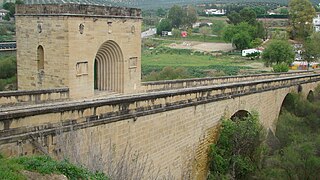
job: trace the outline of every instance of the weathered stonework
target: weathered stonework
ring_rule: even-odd
[[[141,11],[137,9],[96,6],[89,5],[65,4],[61,5],[18,5],[16,8],[17,50],[18,90],[28,90],[67,87],[69,88],[71,98],[91,97],[94,95],[95,83],[102,84],[95,88],[100,91],[111,91],[121,93],[128,93],[137,92],[140,86],[141,72],[141,42],[140,38],[141,24]],[[135,59],[135,67],[130,65],[132,57]]]
[[[121,153],[125,150],[128,144],[133,148],[132,154],[137,150],[143,155],[148,155],[148,162],[152,162],[156,170],[160,169],[160,177],[165,176],[170,172],[174,179],[202,179],[206,178],[208,145],[216,140],[221,117],[230,117],[239,110],[252,111],[257,111],[260,116],[261,122],[265,128],[275,130],[275,121],[279,114],[283,101],[288,93],[300,91],[305,96],[320,83],[320,74],[310,74],[297,76],[258,80],[251,82],[242,82],[185,89],[155,92],[95,100],[88,100],[84,102],[77,101],[73,102],[45,104],[41,106],[18,107],[0,111],[0,153],[11,156],[36,154],[41,150],[34,145],[35,141],[40,144],[44,152],[48,153],[52,156],[60,158],[66,157],[75,162],[83,164],[93,169],[97,169],[108,172],[110,153],[115,152],[114,157],[121,157]]]

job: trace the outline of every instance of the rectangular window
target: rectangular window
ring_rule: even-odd
[[[77,62],[76,66],[76,70],[77,76],[88,75],[88,63],[87,61],[85,62]]]
[[[137,68],[137,62],[138,58],[136,57],[131,57],[129,60],[129,67],[130,69]]]

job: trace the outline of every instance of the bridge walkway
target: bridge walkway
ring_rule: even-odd
[[[211,89],[224,89],[218,92],[225,93],[225,89],[239,86],[245,86],[251,84],[261,84],[265,82],[269,83],[273,81],[284,80],[289,79],[287,80],[293,79],[315,77],[320,76],[320,74],[312,72],[304,75],[295,75],[291,74],[287,76],[283,77],[271,78],[252,80],[249,81],[235,82],[205,86],[193,87],[177,89],[171,89],[161,91],[147,92],[138,93],[126,95],[113,93],[109,96],[105,96],[101,95],[93,98],[87,99],[77,100],[73,100],[62,102],[52,102],[40,104],[24,105],[18,106],[4,107],[0,109],[0,120],[2,119],[1,116],[12,113],[20,113],[29,112],[30,110],[35,111],[41,111],[44,109],[48,109],[55,110],[58,112],[60,108],[73,107],[84,105],[88,106],[89,105],[112,102],[123,102],[127,99],[150,99],[157,96],[168,96],[178,94],[182,94],[189,91],[195,92],[197,91],[201,92],[202,90]]]

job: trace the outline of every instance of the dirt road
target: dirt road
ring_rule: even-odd
[[[233,48],[231,43],[211,43],[199,42],[191,41],[188,41],[177,44],[178,43],[173,43],[169,45],[170,48],[185,49],[191,49],[200,51],[211,52],[221,51],[226,52],[233,50],[235,48]]]

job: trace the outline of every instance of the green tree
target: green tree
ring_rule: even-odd
[[[262,15],[266,14],[266,8],[262,6],[257,6],[253,7],[253,9],[257,15]]]
[[[158,23],[157,28],[157,34],[160,35],[162,34],[162,31],[170,31],[172,30],[172,26],[170,20],[168,19],[163,19]]]
[[[315,97],[312,102],[309,101],[300,95],[291,92],[285,99],[283,105],[278,121],[275,135],[278,140],[280,145],[273,154],[265,159],[265,163],[263,165],[263,171],[258,173],[257,179],[314,179],[314,177],[320,177],[320,158],[319,154],[320,146],[320,137],[319,132],[320,128],[319,99]],[[316,97],[319,96],[319,85],[314,92]]]
[[[242,119],[237,119],[233,121],[229,119],[223,120],[221,125],[220,136],[216,144],[211,145],[210,160],[210,170],[209,179],[246,179],[250,177],[250,174],[254,173],[258,167],[261,160],[260,155],[263,149],[262,143],[265,137],[265,133],[261,125],[260,125],[258,116],[255,112],[249,115],[249,116]]]
[[[256,18],[257,16],[255,12],[252,8],[243,8],[239,13],[236,12],[232,12],[227,16],[229,20],[227,22],[230,24],[234,24],[234,25],[238,24],[242,22],[246,22],[251,25],[255,25],[257,21]]]
[[[171,22],[172,24],[172,27],[177,28],[179,28],[182,24],[183,26],[183,20],[185,13],[185,12],[180,6],[176,5],[175,5],[171,8],[170,9],[168,14],[168,18]]]
[[[288,15],[289,14],[289,10],[286,8],[281,8],[280,10],[280,14],[284,15]]]
[[[211,35],[211,28],[206,26],[204,26],[199,29],[200,34],[204,35],[203,36],[203,40],[205,41],[205,39],[210,33]]]
[[[183,25],[184,25],[188,27],[192,27],[192,24],[196,22],[198,18],[198,15],[196,9],[192,6],[188,6],[185,10],[185,15],[182,17],[184,17],[183,20]]]
[[[236,33],[233,37],[233,42],[236,47],[236,49],[241,49],[239,50],[245,49],[250,47],[251,38],[248,32],[244,31],[240,31],[242,32]]]
[[[254,39],[252,42],[251,40],[250,47],[258,47],[263,43],[262,39],[258,38]]]
[[[241,23],[242,21],[240,14],[234,11],[232,12],[231,13],[227,15],[228,20],[226,21],[230,24],[234,24],[235,25]]]
[[[166,11],[164,9],[160,8],[158,10],[157,8],[156,15],[159,17],[164,17],[166,15]]]
[[[213,21],[212,22],[212,27],[211,25],[212,31],[212,33],[219,36],[221,35],[225,26],[226,26],[224,22],[223,21],[215,20]]]
[[[289,14],[290,26],[288,30],[291,36],[291,38],[305,39],[307,37],[312,33],[313,29],[312,21],[313,19],[316,15],[315,10],[309,0],[291,0],[289,3]]]
[[[257,22],[256,17],[257,19],[257,16],[255,12],[252,8],[245,8],[241,10],[240,13],[241,20],[242,22],[246,22],[251,25],[255,25]]]
[[[181,37],[181,31],[178,29],[173,29],[172,32],[173,37],[177,38]]]
[[[15,11],[15,5],[17,4],[21,4],[25,3],[21,0],[16,0],[15,3],[11,2],[7,2],[3,4],[3,7],[4,9],[9,11],[9,13],[8,13],[10,17],[14,17]]]
[[[294,57],[294,53],[292,45],[287,41],[279,40],[272,40],[268,45],[262,54],[262,56],[265,61],[267,65],[278,64],[279,64],[283,62],[287,64],[288,66],[291,62],[292,63]]]
[[[238,49],[244,49],[250,47],[250,45],[251,41],[255,39],[256,33],[256,28],[253,26],[252,26],[245,22],[242,22],[242,23],[235,25],[231,25],[226,27],[223,33],[223,38],[226,42],[230,42]]]
[[[303,46],[304,48],[303,56],[305,60],[309,63],[313,61],[317,61],[320,56],[320,32],[315,32],[305,41]]]

